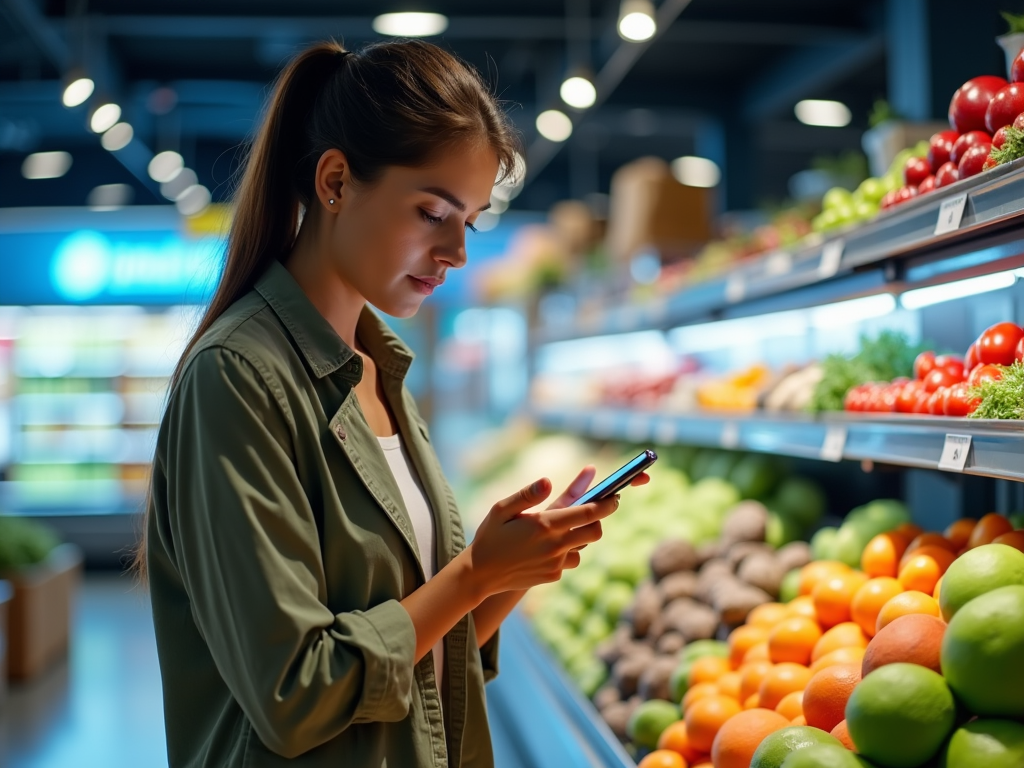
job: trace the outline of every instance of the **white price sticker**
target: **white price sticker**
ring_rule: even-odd
[[[793,258],[791,254],[787,252],[776,252],[767,257],[765,264],[765,273],[767,276],[774,277],[785,275],[792,271],[793,262]]]
[[[677,435],[677,429],[675,419],[671,417],[662,417],[656,422],[653,433],[653,439],[657,445],[671,445],[675,443]]]
[[[845,245],[843,239],[837,239],[827,242],[824,246],[822,252],[818,270],[819,278],[824,279],[831,278],[837,274],[841,265],[841,261]]]
[[[967,193],[963,193],[942,201],[940,206],[937,223],[934,232],[935,236],[955,231],[959,228],[964,211],[967,199]]]
[[[728,278],[725,289],[725,298],[730,303],[737,303],[743,300],[745,293],[745,282],[742,274],[733,274]]]
[[[838,462],[842,460],[847,436],[847,427],[838,425],[832,425],[827,428],[820,454],[820,458],[825,461]]]
[[[951,471],[962,472],[965,468],[971,445],[971,435],[947,434],[941,457],[938,464],[939,469]]]
[[[628,441],[637,443],[646,441],[650,437],[651,431],[651,420],[650,416],[640,413],[634,413],[630,417],[626,424],[625,432],[625,436]]]
[[[726,449],[736,449],[740,443],[740,433],[739,426],[736,422],[728,421],[723,424],[720,440],[721,446]]]

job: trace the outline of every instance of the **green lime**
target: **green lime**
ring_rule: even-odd
[[[944,620],[950,621],[958,610],[970,600],[999,587],[1024,584],[1024,553],[1008,545],[995,543],[979,546],[964,553],[951,564],[943,578],[940,595],[940,605]]]
[[[763,739],[751,759],[750,768],[780,768],[790,754],[817,745],[830,745],[845,749],[840,741],[823,730],[808,726],[788,726],[770,734]]]
[[[800,573],[802,569],[796,568],[786,573],[781,582],[779,592],[779,601],[786,604],[799,595]]]
[[[973,721],[962,726],[953,733],[945,753],[945,768],[1021,768],[1024,764],[1024,724],[1008,720],[988,719]]]
[[[693,660],[682,660],[670,677],[669,685],[670,697],[673,702],[679,703],[685,695],[689,689],[689,678]]]
[[[872,768],[867,762],[841,745],[837,746],[832,744],[817,744],[790,753],[781,764],[781,768]]]
[[[718,656],[722,658],[728,658],[730,653],[728,644],[724,642],[716,640],[705,639],[692,642],[685,646],[681,654],[681,660],[693,660],[705,656]]]
[[[607,581],[594,603],[594,609],[604,614],[607,621],[613,625],[617,622],[621,613],[633,600],[634,590],[628,583],[620,581]]]
[[[920,665],[907,663],[893,663],[872,671],[857,685],[849,699],[845,711],[848,731],[860,754],[889,768],[917,768],[936,754],[953,727],[956,713],[953,695],[942,676]]]
[[[677,706],[669,702],[655,699],[641,703],[631,716],[627,725],[627,735],[634,744],[651,749],[656,748],[658,739],[665,728],[680,719],[680,712]]]
[[[835,527],[828,526],[820,529],[815,533],[811,539],[810,543],[813,560],[834,560],[834,547],[835,541],[838,531]]]
[[[768,513],[765,535],[765,542],[775,548],[779,548],[786,544],[801,538],[802,527],[799,522],[783,514],[772,511]]]
[[[949,686],[972,713],[980,716],[1024,718],[1024,586],[1004,586],[974,598],[961,607],[948,624],[942,644],[941,667]]]

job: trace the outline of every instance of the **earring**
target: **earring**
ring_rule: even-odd
[[[333,205],[335,201],[333,200],[335,199],[329,199],[329,204]]]

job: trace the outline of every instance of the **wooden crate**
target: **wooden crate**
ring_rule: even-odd
[[[11,571],[4,575],[13,585],[13,596],[8,606],[8,677],[12,680],[29,680],[44,671],[55,662],[66,657],[69,647],[73,603],[82,574],[82,554],[74,545],[65,544],[56,548],[45,561],[37,565]]]

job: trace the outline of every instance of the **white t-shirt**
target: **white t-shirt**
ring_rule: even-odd
[[[436,572],[437,567],[436,548],[436,535],[433,515],[430,506],[410,457],[398,435],[387,437],[377,436],[401,493],[407,511],[412,523],[415,537],[426,579],[431,579]],[[440,689],[444,662],[444,648],[442,639],[432,649],[436,679]]]

